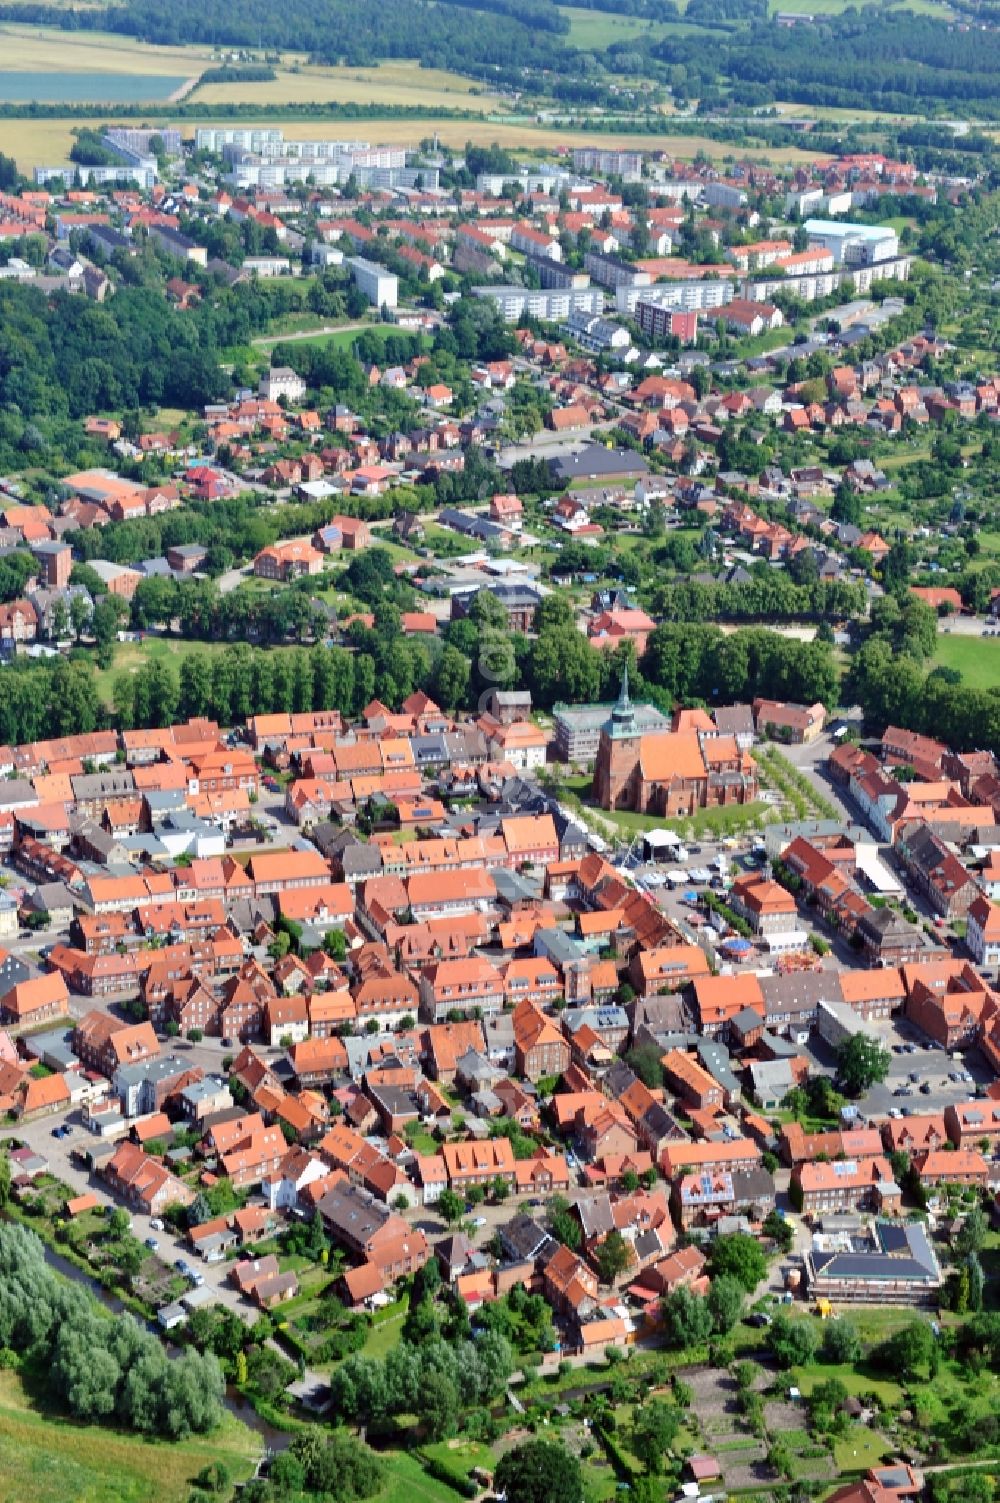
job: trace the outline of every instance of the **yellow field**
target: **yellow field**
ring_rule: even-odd
[[[99,32],[65,32],[53,29],[3,23],[0,6],[0,68],[6,71],[25,72],[108,73],[144,76],[198,74],[212,64],[209,48],[155,46]]]
[[[658,149],[688,161],[701,152],[717,158],[728,156],[795,163],[815,161],[819,154],[798,148],[738,148],[700,136],[641,134],[626,131],[600,134],[554,126],[538,126],[526,123],[511,124],[491,119],[480,122],[463,120],[309,121],[280,121],[288,138],[338,139],[350,134],[376,143],[406,143],[436,134],[444,145],[462,146],[467,140],[480,146],[496,142],[509,148],[526,150],[596,144],[613,148]],[[195,128],[185,123],[185,133]]]
[[[280,68],[274,81],[239,83],[209,83],[198,89],[195,99],[209,104],[246,102],[259,105],[346,102],[425,107],[431,109],[472,109],[486,114],[498,107],[498,96],[478,92],[479,87],[471,80],[447,71],[421,68],[415,61],[385,62],[377,67],[349,69],[305,66],[298,70]]]
[[[478,145],[498,143],[511,149],[525,151],[599,143],[610,148],[662,150],[682,160],[692,160],[700,151],[717,159],[736,153],[734,146],[699,136],[643,135],[628,132],[600,134],[524,124],[509,125],[492,120],[345,120],[269,120],[265,123],[282,125],[288,139],[365,139],[377,144],[413,144],[436,133],[443,145],[461,147],[468,141]],[[22,171],[29,171],[33,166],[65,160],[72,144],[74,128],[81,128],[78,119],[0,120],[0,151],[13,157]],[[739,158],[797,164],[815,161],[819,153],[798,148],[738,148]],[[183,122],[184,135],[193,136],[197,122]],[[116,123],[109,113],[107,123]]]

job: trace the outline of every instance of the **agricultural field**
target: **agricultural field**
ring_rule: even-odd
[[[824,16],[841,14],[850,6],[859,9],[854,0],[786,0],[769,0],[770,14],[789,13]],[[900,0],[898,9],[947,20],[953,19],[955,12],[942,0]],[[863,3],[874,3],[874,0],[863,0]]]
[[[483,93],[473,81],[458,74],[442,70],[422,68],[416,61],[389,61],[370,68],[284,67],[277,69],[277,77],[273,81],[209,83],[199,87],[194,97],[205,104],[244,103],[257,105],[350,102],[443,109],[474,110],[484,114],[497,109],[498,97]]]
[[[561,146],[594,145],[593,133],[505,118],[471,119],[435,118],[429,113],[426,118],[352,121],[316,119],[269,119],[265,122],[244,122],[280,126],[288,139],[340,139],[355,135],[379,144],[412,144],[415,140],[436,135],[443,146],[461,147],[470,142],[477,145],[499,144],[514,151],[529,152]],[[22,171],[67,158],[79,120],[68,118],[0,120],[0,151],[14,157]],[[692,160],[700,154],[722,160],[735,154],[733,147],[700,135],[643,134],[626,131],[601,133],[595,140],[607,148],[661,150],[680,160]],[[796,147],[771,148],[750,146],[739,148],[739,158],[795,165],[814,162],[821,154]],[[476,95],[454,95],[450,102],[452,108],[479,109]],[[197,125],[211,123],[207,115],[204,121],[183,123],[184,136],[193,137]],[[108,124],[124,124],[109,111]]]
[[[207,1465],[221,1460],[234,1480],[249,1477],[259,1445],[253,1433],[228,1414],[214,1433],[180,1442],[159,1444],[103,1427],[67,1422],[35,1405],[24,1381],[12,1371],[0,1371],[0,1503],[63,1503],[72,1498],[92,1503],[185,1503],[197,1474]]]
[[[6,71],[88,74],[118,73],[133,76],[152,76],[168,74],[192,75],[211,65],[210,51],[203,47],[169,47],[137,42],[121,36],[98,32],[69,33],[48,28],[4,23],[0,6],[0,66]]]
[[[13,102],[82,103],[113,104],[168,100],[180,95],[210,62],[205,49],[150,46],[99,33],[75,34],[71,40],[66,33],[35,27],[3,25],[0,12],[0,94]]]

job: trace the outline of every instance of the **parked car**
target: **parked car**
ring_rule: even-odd
[[[151,1218],[150,1225],[153,1230],[161,1231],[164,1230],[164,1223],[162,1219],[157,1217]]]
[[[155,1253],[159,1251],[159,1241],[154,1237],[150,1236],[145,1239],[145,1246],[151,1251]]]

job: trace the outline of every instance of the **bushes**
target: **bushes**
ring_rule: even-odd
[[[420,1450],[419,1457],[422,1465],[430,1477],[457,1491],[464,1497],[471,1499],[476,1498],[481,1490],[480,1486],[469,1477],[451,1469],[443,1461],[424,1450]]]

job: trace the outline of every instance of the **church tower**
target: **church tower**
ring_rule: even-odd
[[[627,664],[623,671],[619,695],[608,720],[601,730],[596,761],[593,790],[596,802],[604,809],[631,808],[634,796],[633,777],[639,758],[641,737],[635,712],[629,697]]]

